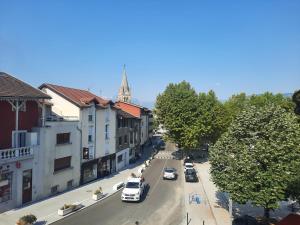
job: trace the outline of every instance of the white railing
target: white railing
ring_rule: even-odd
[[[24,147],[16,148],[6,149],[0,150],[0,160],[11,160],[9,159],[16,160],[20,160],[24,157],[33,156],[33,150],[32,146],[27,146],[29,147]]]
[[[64,121],[78,121],[79,119],[79,117],[77,116],[57,116],[54,115],[46,117],[46,122],[49,121],[49,122]]]

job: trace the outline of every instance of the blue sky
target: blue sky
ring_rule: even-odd
[[[95,93],[111,98],[116,95],[121,81],[122,65],[126,63],[128,78],[134,97],[142,101],[154,101],[157,94],[163,91],[168,83],[188,80],[198,92],[214,90],[220,99],[225,99],[232,95],[243,91],[249,94],[268,91],[277,92],[292,92],[300,87],[300,1],[275,0],[227,1],[157,1],[153,0],[135,1],[65,1],[61,0],[45,1],[28,1],[0,0],[0,70],[11,74],[35,86],[45,82],[85,89],[89,88]]]

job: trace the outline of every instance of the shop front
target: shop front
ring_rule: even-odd
[[[114,154],[110,154],[112,155],[103,156],[105,157],[100,158],[98,162],[97,177],[100,178],[104,177],[110,174],[115,172],[116,162],[115,164],[115,159],[116,155]]]
[[[97,167],[98,159],[95,159],[90,161],[82,163],[81,168],[81,184],[84,184],[92,181],[97,179]]]
[[[13,173],[9,171],[1,170],[0,171],[0,204],[3,204],[12,200],[12,177]]]

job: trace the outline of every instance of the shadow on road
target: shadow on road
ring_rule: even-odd
[[[141,202],[145,200],[147,197],[150,189],[150,185],[148,182],[145,187],[143,195],[142,194]]]
[[[40,221],[38,221],[33,224],[37,225],[44,225],[48,222],[44,220]]]

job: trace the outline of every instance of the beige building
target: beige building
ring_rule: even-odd
[[[81,177],[81,183],[86,183],[114,172],[116,167],[115,150],[115,137],[116,115],[116,110],[111,101],[102,99],[88,91],[66,87],[50,84],[42,84],[40,89],[52,97],[52,110],[57,116],[65,118],[66,120],[79,119],[78,128],[80,135],[80,157],[81,167],[80,171]]]
[[[38,168],[39,170],[39,198],[47,197],[73,188],[80,185],[80,133],[78,129],[78,121],[64,120],[64,117],[49,117],[48,115],[44,126],[32,129],[37,132],[40,147]]]

